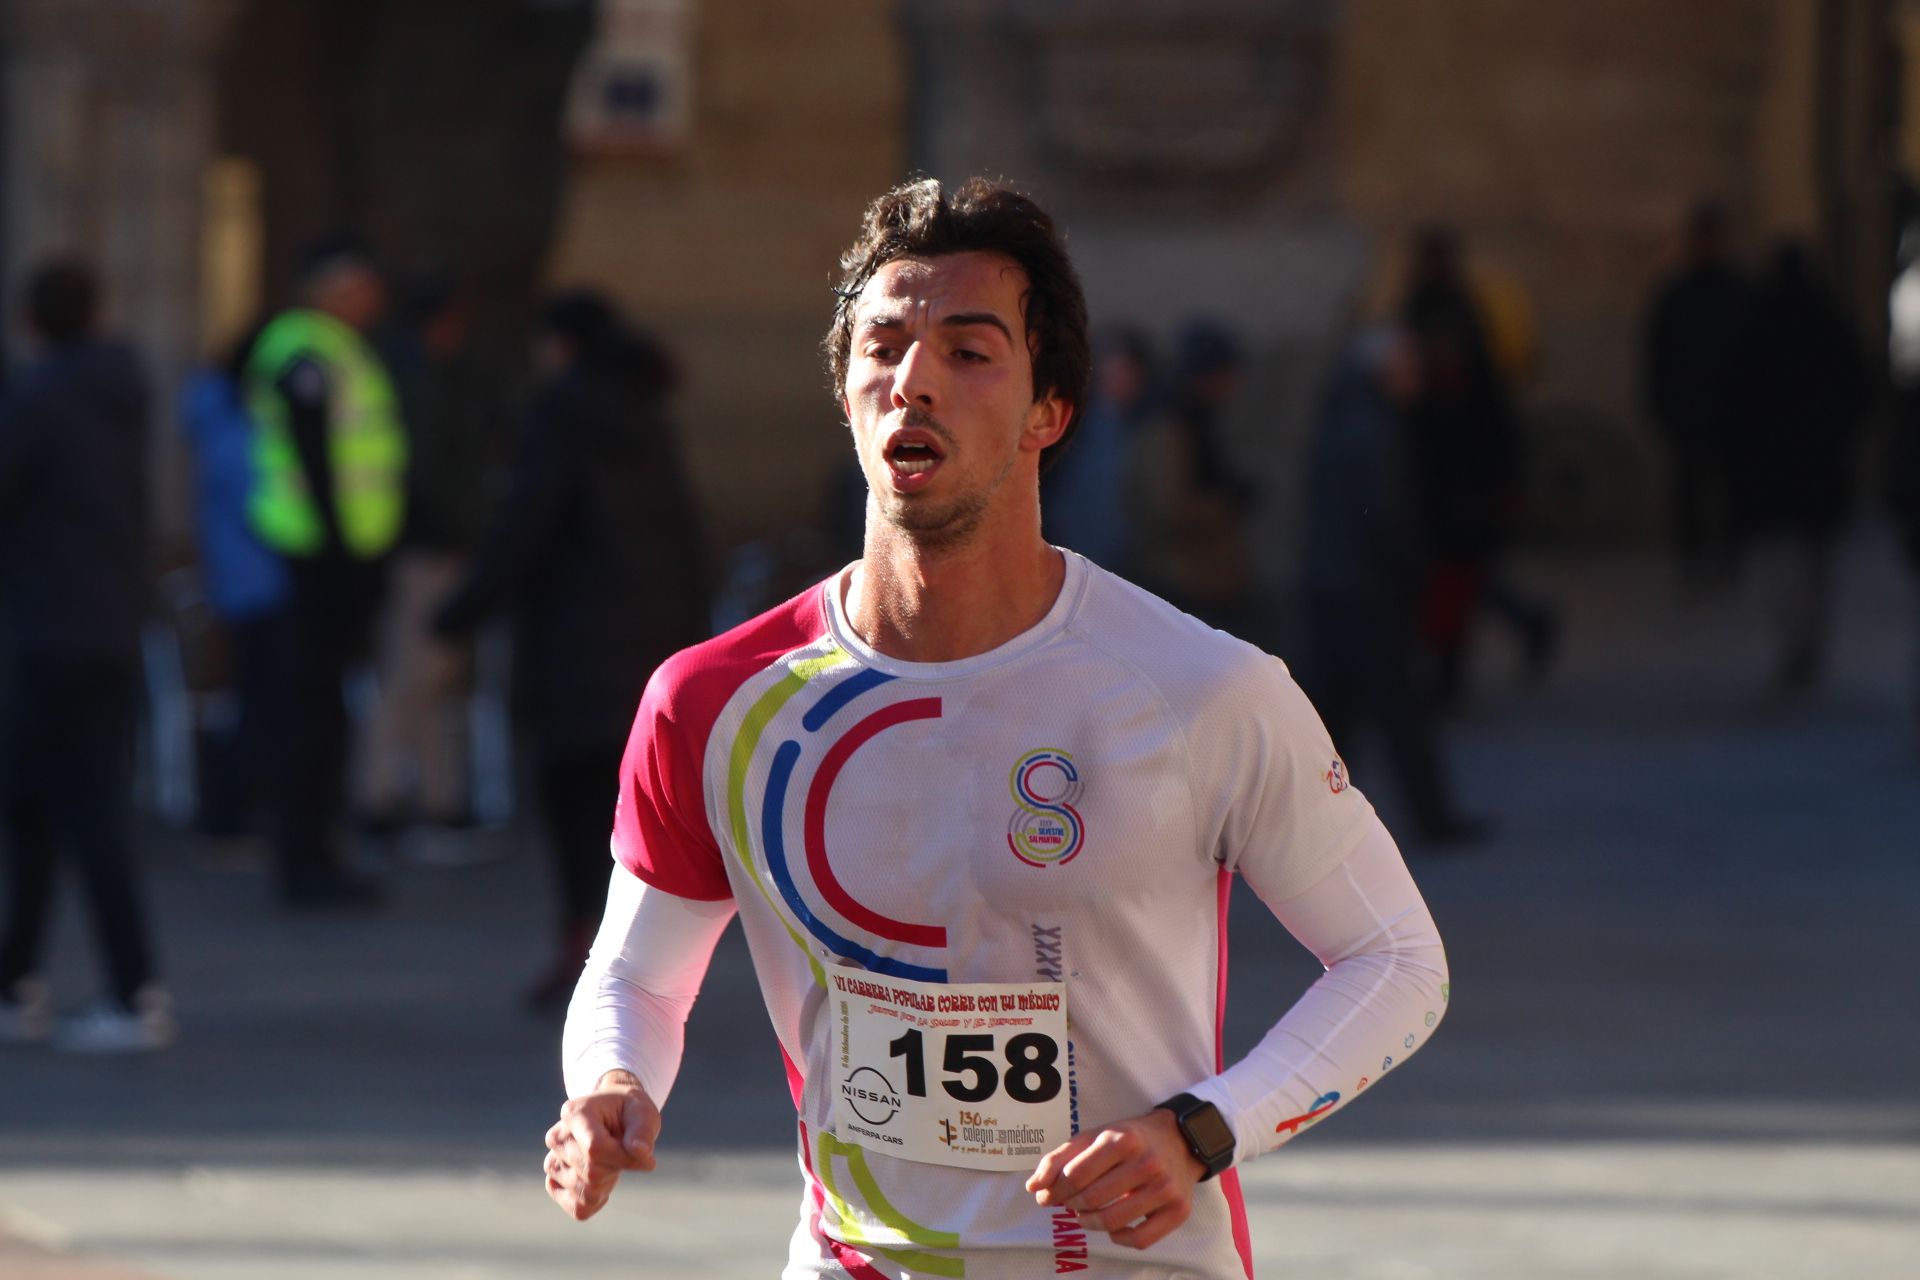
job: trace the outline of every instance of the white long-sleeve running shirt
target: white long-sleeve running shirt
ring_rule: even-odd
[[[905,664],[870,650],[844,622],[841,576],[661,667],[644,699],[623,768],[608,913],[570,1011],[563,1048],[569,1093],[589,1092],[607,1069],[630,1069],[664,1107],[680,1062],[684,1024],[721,931],[740,914],[800,1116],[800,1160],[810,1190],[784,1274],[788,1277],[1248,1276],[1249,1230],[1234,1173],[1200,1184],[1191,1220],[1148,1251],[1131,1250],[1035,1204],[1022,1185],[1040,1150],[1074,1133],[1138,1115],[1183,1090],[1215,1103],[1234,1129],[1238,1163],[1281,1145],[1347,1103],[1420,1047],[1444,1013],[1449,992],[1440,937],[1402,859],[1282,664],[1067,552],[1067,582],[1047,618],[997,650],[952,664]],[[1225,903],[1236,874],[1328,968],[1243,1060],[1222,1063],[1219,1038],[1226,991]]]

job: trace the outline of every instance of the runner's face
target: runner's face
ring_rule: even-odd
[[[1018,265],[998,253],[968,252],[927,259],[898,259],[876,271],[856,302],[844,397],[863,472],[879,516],[925,549],[945,549],[965,543],[998,511],[1007,509],[1011,478],[1036,476],[1040,451],[1060,437],[1068,418],[1064,404],[1053,395],[1034,401],[1032,365],[1021,305],[1028,278]]]

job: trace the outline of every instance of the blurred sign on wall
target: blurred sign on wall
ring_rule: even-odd
[[[1057,167],[1078,180],[1122,184],[1121,195],[1179,184],[1194,202],[1217,201],[1223,194],[1264,186],[1294,161],[1317,106],[1326,51],[1317,24],[1322,12],[1297,8],[1253,15],[1242,27],[1190,30],[1171,12],[1159,24],[1098,13],[1078,25],[1059,19],[1035,29],[1040,142]]]
[[[627,156],[672,155],[686,149],[691,129],[694,0],[601,0],[596,37],[577,68],[569,97],[565,132],[571,145],[583,153]]]

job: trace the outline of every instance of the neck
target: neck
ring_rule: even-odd
[[[1017,532],[992,536],[984,527],[961,546],[936,550],[920,546],[906,534],[879,518],[870,505],[863,557],[850,577],[845,605],[850,626],[876,651],[899,660],[930,663],[960,660],[993,650],[1042,621],[1057,599],[1065,578],[1065,558],[1041,538],[1037,515]]]

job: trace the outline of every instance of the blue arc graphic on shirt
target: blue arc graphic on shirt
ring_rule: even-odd
[[[869,948],[842,936],[814,913],[800,893],[789,866],[782,828],[789,784],[802,752],[799,742],[789,739],[779,744],[772,762],[763,801],[762,840],[770,874],[782,897],[808,932],[836,954],[873,972],[923,981],[946,982],[947,970],[909,963],[877,954]],[[870,669],[859,672],[834,686],[802,718],[803,727],[814,732],[861,694],[894,678]]]
[[[816,732],[841,709],[866,691],[892,681],[894,677],[876,669],[867,668],[846,678],[827,691],[803,716],[803,727],[810,732]]]

